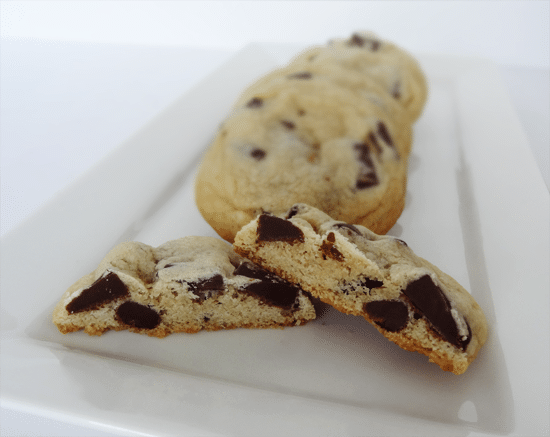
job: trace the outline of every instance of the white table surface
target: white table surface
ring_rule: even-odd
[[[91,168],[160,111],[234,54],[235,50],[82,43],[58,43],[35,40],[20,40],[6,39],[1,42],[0,122],[1,236],[23,223],[31,215],[39,212],[41,206]],[[549,168],[550,72],[546,69],[500,65],[500,69],[540,170],[542,179],[549,188]],[[124,435],[116,430],[106,433],[32,413],[23,406],[2,405],[0,420],[2,436],[30,435],[83,436]]]

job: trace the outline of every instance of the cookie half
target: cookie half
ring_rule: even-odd
[[[195,333],[201,330],[213,330],[239,328],[268,328],[301,325],[315,318],[315,310],[306,292],[276,276],[255,266],[235,253],[227,242],[211,237],[186,237],[168,242],[156,248],[137,242],[122,243],[111,250],[95,271],[80,279],[66,291],[54,310],[53,320],[60,332],[65,333],[82,330],[91,335],[100,335],[109,330],[126,330],[157,337],[164,337],[169,334],[179,332]]]
[[[418,256],[402,240],[389,236],[380,236],[362,226],[334,220],[318,209],[302,204],[296,204],[283,216],[263,214],[242,229],[235,237],[234,250],[273,273],[295,284],[344,313],[362,316],[377,328],[384,336],[404,349],[422,353],[444,370],[459,374],[464,373],[487,339],[487,325],[483,311],[469,293],[456,281],[432,264]]]

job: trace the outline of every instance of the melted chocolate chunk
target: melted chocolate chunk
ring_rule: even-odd
[[[425,275],[408,284],[403,293],[414,307],[416,311],[424,316],[432,326],[446,341],[463,350],[466,348],[471,338],[471,333],[468,334],[465,339],[460,336],[456,322],[451,313],[451,305],[444,293],[432,280],[430,276]]]
[[[250,108],[258,108],[262,106],[263,105],[263,101],[261,98],[255,97],[248,102],[246,106]]]
[[[282,219],[272,215],[263,213],[259,218],[257,242],[272,241],[282,241],[291,244],[298,243],[296,242],[302,243],[305,241],[303,233],[301,230],[288,220]]]
[[[79,312],[96,310],[111,302],[123,297],[126,297],[130,295],[128,288],[126,286],[114,272],[109,273],[97,279],[94,283],[84,290],[65,307],[69,314],[79,313]]]
[[[196,282],[187,282],[190,291],[194,294],[199,297],[199,303],[214,296],[220,291],[224,290],[224,282],[223,278],[221,274],[215,274],[214,276],[207,278],[202,279]]]
[[[296,303],[299,291],[299,289],[282,280],[263,280],[259,282],[254,282],[246,286],[241,290],[246,293],[258,297],[261,302],[280,307],[281,308],[289,310],[293,309]]]
[[[266,153],[263,149],[255,148],[250,152],[251,157],[259,161],[265,158],[266,154]]]
[[[161,318],[157,311],[147,306],[131,301],[126,301],[117,308],[116,313],[117,318],[123,323],[139,329],[152,329],[156,327],[160,324]]]
[[[391,332],[397,332],[403,329],[406,325],[408,321],[408,310],[407,305],[400,301],[381,300],[369,302],[364,305],[364,310],[373,321],[375,323],[382,328]]]
[[[333,232],[327,233],[327,238],[323,242],[320,248],[323,254],[323,259],[327,260],[327,257],[335,260],[341,262],[344,260],[344,256],[339,250],[334,247],[335,240],[335,236]]]
[[[306,72],[300,72],[292,74],[287,76],[287,78],[292,79],[310,79],[312,78],[312,74],[310,72],[304,71]]]
[[[290,130],[293,130],[295,128],[295,124],[293,122],[286,120],[281,120],[281,124],[286,128]]]
[[[373,162],[370,156],[370,150],[367,144],[363,143],[358,143],[353,146],[356,152],[357,159],[364,165],[360,170],[356,183],[356,188],[361,189],[365,189],[376,185],[379,183],[377,175],[374,166]]]

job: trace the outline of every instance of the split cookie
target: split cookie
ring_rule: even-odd
[[[137,242],[122,243],[111,250],[95,271],[80,279],[66,291],[54,310],[53,320],[62,334],[83,329],[89,335],[100,335],[109,330],[127,330],[159,337],[178,332],[194,333],[203,330],[213,330],[237,328],[268,328],[301,325],[315,318],[315,310],[307,294],[300,289],[277,277],[255,266],[235,253],[227,242],[211,237],[185,237],[164,244],[156,248]]]
[[[458,374],[463,373],[474,359],[487,338],[487,326],[483,311],[468,292],[452,278],[427,261],[417,256],[402,240],[389,236],[380,236],[362,226],[334,220],[319,210],[304,204],[295,205],[282,217],[264,213],[242,229],[235,238],[235,251],[275,274],[301,287],[326,303],[345,313],[361,316],[371,323],[386,337],[404,349],[422,353],[443,369]]]

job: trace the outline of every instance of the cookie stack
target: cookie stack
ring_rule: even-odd
[[[235,104],[232,113],[221,126],[200,167],[196,182],[196,201],[201,214],[222,238],[232,242],[239,229],[262,212],[280,214],[296,203],[306,203],[322,210],[338,220],[360,224],[380,234],[386,233],[396,222],[404,207],[408,157],[411,148],[412,124],[419,116],[426,100],[427,90],[425,78],[416,60],[402,49],[371,34],[354,34],[349,39],[332,41],[325,46],[312,48],[299,55],[283,68],[271,72],[246,89]]]

